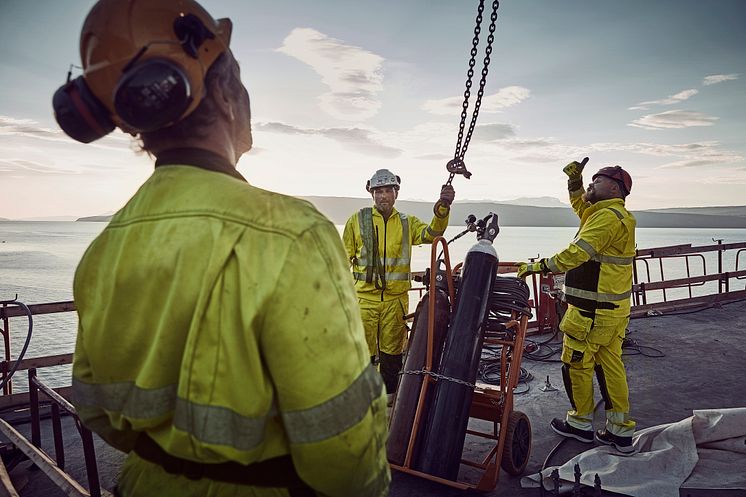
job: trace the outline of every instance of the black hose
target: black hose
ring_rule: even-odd
[[[17,296],[12,300],[0,301],[0,305],[15,305],[22,308],[27,316],[28,320],[28,330],[26,339],[22,349],[17,359],[7,375],[0,384],[0,390],[6,387],[6,386],[19,367],[22,360],[25,355],[29,345],[33,329],[33,321],[32,314],[27,305],[22,302],[17,301]]]

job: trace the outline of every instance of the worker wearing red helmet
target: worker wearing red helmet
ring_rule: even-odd
[[[555,418],[550,427],[561,435],[589,443],[595,441],[612,446],[622,452],[632,452],[635,422],[629,418],[629,394],[625,368],[621,359],[623,338],[629,321],[633,266],[635,251],[635,219],[625,206],[625,199],[632,189],[632,178],[621,166],[602,167],[583,193],[582,162],[571,162],[563,169],[569,178],[568,187],[571,204],[580,219],[580,228],[575,238],[567,248],[551,257],[532,263],[522,263],[519,268],[519,277],[534,273],[565,273],[564,298],[568,305],[559,327],[564,334],[562,356],[562,373],[566,391],[572,407],[564,420]],[[606,416],[605,429],[593,432],[593,378],[594,370],[605,402]]]
[[[118,127],[140,138],[143,149],[156,158],[154,171],[86,251],[75,273],[74,294],[79,323],[72,373],[73,402],[83,424],[127,456],[114,493],[122,497],[271,496],[386,496],[391,476],[386,459],[385,400],[381,378],[370,362],[344,251],[335,226],[307,202],[254,187],[235,169],[238,159],[252,147],[250,100],[230,46],[231,24],[228,19],[216,20],[194,0],[101,0],[93,6],[83,26],[80,43],[83,75],[58,89],[53,101],[57,121],[68,135],[87,144]]]

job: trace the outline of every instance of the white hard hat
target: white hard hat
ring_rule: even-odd
[[[378,187],[393,186],[397,191],[400,187],[401,181],[400,177],[396,175],[387,169],[378,169],[373,175],[370,180],[367,181],[366,190],[369,192]]]

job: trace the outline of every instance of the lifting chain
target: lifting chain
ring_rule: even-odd
[[[493,0],[490,18],[489,31],[479,86],[470,123],[465,137],[464,133],[474,72],[484,10],[484,0],[480,0],[475,25],[465,88],[458,136],[453,159],[448,162],[446,167],[450,174],[446,184],[450,185],[455,175],[460,174],[469,180],[471,173],[466,169],[464,158],[476,124],[480,108],[489,67],[499,4],[499,0]]]
[[[404,371],[399,374],[422,375],[428,375],[438,380],[443,380],[463,385],[473,389],[477,386],[476,385],[459,379],[450,377],[436,373],[432,371],[423,369],[419,370],[410,370]]]

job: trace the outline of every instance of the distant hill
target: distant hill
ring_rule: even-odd
[[[500,226],[557,226],[575,227],[579,224],[577,217],[570,207],[540,207],[491,202],[457,201],[453,206],[450,221],[450,225],[461,225],[469,214],[484,216],[492,211],[498,213]],[[746,228],[746,217],[724,215],[688,214],[685,208],[679,212],[663,213],[647,211],[633,211],[640,227],[663,228]],[[329,197],[312,197],[301,197],[312,203],[336,224],[344,224],[351,214],[360,208],[372,205],[371,198]],[[414,215],[424,220],[429,220],[432,216],[432,202],[397,200],[397,210]]]
[[[75,221],[77,217],[73,216],[38,216],[34,217],[18,219],[18,221],[33,221],[60,222]]]
[[[577,217],[570,207],[544,207],[497,202],[479,201],[457,201],[453,206],[449,224],[458,226],[462,225],[470,213],[480,217],[486,216],[489,212],[497,212],[500,226],[516,226],[575,227],[579,224]],[[746,229],[746,206],[735,207],[681,208],[633,211],[638,223],[638,227],[649,228],[739,228]],[[314,204],[317,209],[338,225],[344,224],[351,214],[364,207],[372,205],[371,198],[307,196],[300,197]],[[396,206],[399,211],[416,216],[426,221],[431,220],[433,202],[397,200]],[[112,216],[91,216],[77,219],[81,221],[108,222]],[[516,201],[531,200],[536,199],[516,199]]]
[[[113,216],[109,215],[102,215],[100,216],[93,216],[83,217],[76,219],[76,221],[85,222],[109,222]]]
[[[746,206],[718,206],[714,207],[703,207],[681,208],[676,208],[654,209],[644,211],[644,212],[665,213],[686,213],[708,215],[737,216],[742,217],[746,217]]]
[[[569,204],[561,201],[554,197],[542,196],[544,197],[523,197],[512,200],[503,201],[499,204],[519,205],[541,207],[556,207],[565,208],[569,207]]]
[[[0,221],[10,221],[10,219],[0,217]]]

